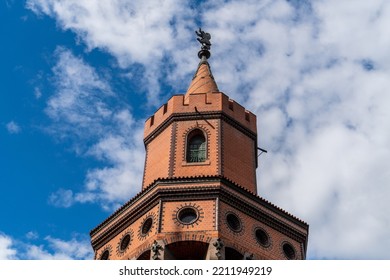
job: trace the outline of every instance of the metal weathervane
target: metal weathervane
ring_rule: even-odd
[[[196,35],[198,36],[197,40],[199,41],[202,46],[201,49],[198,54],[198,57],[202,59],[203,55],[204,56],[208,59],[210,56],[210,52],[209,52],[211,45],[210,41],[211,37],[210,33],[207,33],[200,29],[199,27],[199,31],[195,31]]]

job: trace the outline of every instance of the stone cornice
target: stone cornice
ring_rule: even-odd
[[[127,202],[101,224],[90,232],[92,239],[92,245],[95,250],[102,246],[114,236],[118,234],[144,214],[158,204],[160,200],[165,201],[178,201],[199,199],[200,200],[220,198],[224,202],[271,227],[304,244],[304,253],[307,247],[305,234],[308,230],[308,224],[298,219],[285,211],[262,198],[248,191],[242,187],[220,176],[199,176],[197,177],[163,178],[157,180],[143,191]],[[249,204],[238,196],[237,193],[244,196],[254,203]],[[296,230],[286,223],[286,221],[292,223],[302,230]],[[202,183],[202,186],[176,186],[190,184]],[[272,213],[272,215],[261,209],[263,207]],[[120,215],[124,215],[119,220],[115,221]],[[134,206],[136,202],[142,202],[135,207]],[[257,204],[262,207],[256,207]],[[144,199],[146,195],[148,199]]]

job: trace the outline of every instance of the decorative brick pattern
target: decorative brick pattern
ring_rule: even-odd
[[[128,252],[131,245],[133,241],[134,237],[134,231],[131,229],[129,229],[124,232],[123,233],[116,247],[116,253],[118,257],[122,257],[126,252]],[[122,247],[121,245],[123,241],[128,235],[130,238],[129,244],[124,249],[120,248]]]
[[[112,258],[113,256],[113,250],[111,245],[109,244],[107,245],[102,249],[98,255],[98,260],[107,260]],[[107,253],[108,251],[108,255]]]
[[[234,248],[240,252],[250,252],[254,253],[254,259],[286,259],[285,255],[282,249],[282,243],[287,242],[293,246],[296,252],[296,259],[302,259],[303,257],[301,250],[301,244],[298,242],[286,236],[281,232],[274,229],[241,212],[240,217],[245,228],[242,234],[238,235],[236,234],[224,223],[220,228],[221,238],[228,243],[230,247]],[[272,241],[269,247],[261,246],[257,241],[252,227],[260,227],[267,231]],[[232,212],[237,213],[238,209],[235,209],[228,205],[221,203],[219,217],[223,220],[226,216],[227,213]]]
[[[197,231],[214,230],[215,226],[215,202],[212,200],[208,200],[194,201],[190,200],[188,201],[168,201],[163,203],[161,233],[171,233],[178,232]],[[178,212],[185,207],[192,207],[197,210],[199,216],[196,222],[188,225],[186,225],[177,220],[177,216]]]
[[[207,234],[203,234],[198,232],[178,232],[180,233],[171,234],[167,234],[164,238],[164,242],[166,245],[182,241],[199,241],[208,243],[213,238]]]
[[[142,222],[139,226],[138,233],[138,240],[142,241],[149,237],[152,233],[154,229],[155,232],[157,223],[157,217],[156,213],[152,212],[150,213],[149,213],[144,217]],[[149,229],[145,230],[146,226]],[[150,227],[149,225],[150,223]]]
[[[272,238],[266,229],[264,229],[264,226],[256,223],[253,224],[252,232],[253,236],[257,243],[261,246],[266,250],[271,250],[272,248],[273,241]],[[267,240],[265,243],[260,240],[259,239],[256,233],[258,230],[263,232],[266,236]]]
[[[176,153],[175,156],[176,158],[174,172],[174,177],[188,176],[209,175],[217,175],[217,150],[215,149],[216,143],[216,133],[214,133],[214,128],[218,120],[210,120],[208,123],[203,120],[190,120],[188,121],[182,121],[177,123]],[[199,129],[204,132],[204,134],[207,139],[207,158],[205,162],[198,162],[190,163],[186,161],[187,136],[193,129]]]
[[[185,143],[182,147],[182,153],[181,151],[182,157],[182,162],[186,162],[186,155],[187,151],[188,137],[192,131],[196,130],[197,129],[201,131],[204,135],[206,139],[207,149],[206,154],[206,158],[209,159],[210,151],[210,141],[209,141],[211,134],[209,127],[207,125],[201,124],[197,122],[196,124],[191,127],[187,128],[183,134],[182,135],[181,143]]]
[[[174,175],[174,168],[176,160],[176,139],[177,135],[176,131],[177,125],[176,123],[173,123],[171,127],[172,128],[170,144],[169,164],[169,177],[173,177]]]
[[[227,211],[222,219],[222,221],[225,226],[230,232],[232,234],[236,236],[241,236],[244,234],[246,225],[243,221],[240,216],[241,216],[238,211]],[[233,217],[238,219],[237,220],[239,224],[237,228],[234,228],[234,226],[232,226],[232,222],[229,219]]]
[[[202,221],[204,217],[204,212],[203,210],[198,204],[194,203],[184,203],[177,207],[176,209],[172,214],[172,218],[174,222],[177,226],[181,226],[183,228],[193,228],[199,226],[199,225]],[[180,213],[183,211],[187,210],[188,208],[191,212],[191,208],[193,212],[196,216],[191,222],[183,222],[180,218]]]

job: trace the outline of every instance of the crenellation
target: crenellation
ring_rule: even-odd
[[[233,111],[234,111],[234,100],[230,99],[229,100],[229,109]]]
[[[227,95],[223,94],[223,112],[225,113],[253,132],[255,133],[257,132],[256,115],[255,115],[240,104],[234,100],[229,98]]]
[[[221,112],[229,116],[254,133],[257,131],[256,124],[256,117],[254,114],[238,103],[230,98],[222,92],[210,92],[206,93],[193,93],[188,96],[188,103],[184,102],[185,95],[174,95],[162,106],[155,112],[155,114],[148,118],[145,124],[144,139],[174,114],[176,115],[185,114],[192,114],[196,115],[203,112]]]

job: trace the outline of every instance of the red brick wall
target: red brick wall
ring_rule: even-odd
[[[154,240],[157,233],[158,223],[158,211],[159,207],[156,206],[141,217],[124,230],[112,238],[108,243],[103,246],[98,250],[96,255],[98,260],[104,250],[109,249],[110,251],[110,259],[126,259],[131,258],[138,255],[142,249],[141,247],[147,245],[152,244]],[[147,235],[143,236],[140,231],[143,223],[148,217],[153,217],[153,222],[151,230]],[[124,252],[120,252],[119,247],[121,239],[128,232],[131,236],[131,241],[129,247]],[[150,245],[145,247],[150,248]]]
[[[146,154],[144,175],[143,188],[144,188],[150,184],[158,178],[165,178],[169,176],[169,163],[171,148],[171,125],[161,133],[155,136],[155,137],[146,147]]]
[[[282,246],[284,242],[289,242],[294,248],[296,252],[296,259],[302,259],[301,244],[280,232],[268,226],[261,222],[256,220],[242,212],[224,203],[220,203],[219,208],[219,232],[222,239],[227,247],[231,247],[243,254],[244,252],[254,253],[255,259],[287,259],[283,253]],[[238,216],[242,223],[242,230],[239,232],[232,231],[228,226],[226,220],[226,213],[233,213]],[[270,244],[268,247],[264,247],[257,242],[255,235],[255,229],[259,227],[266,231],[270,239]]]
[[[256,145],[255,141],[224,121],[222,124],[222,169],[223,175],[229,179],[254,193],[257,193],[256,182],[256,158],[255,149]]]

